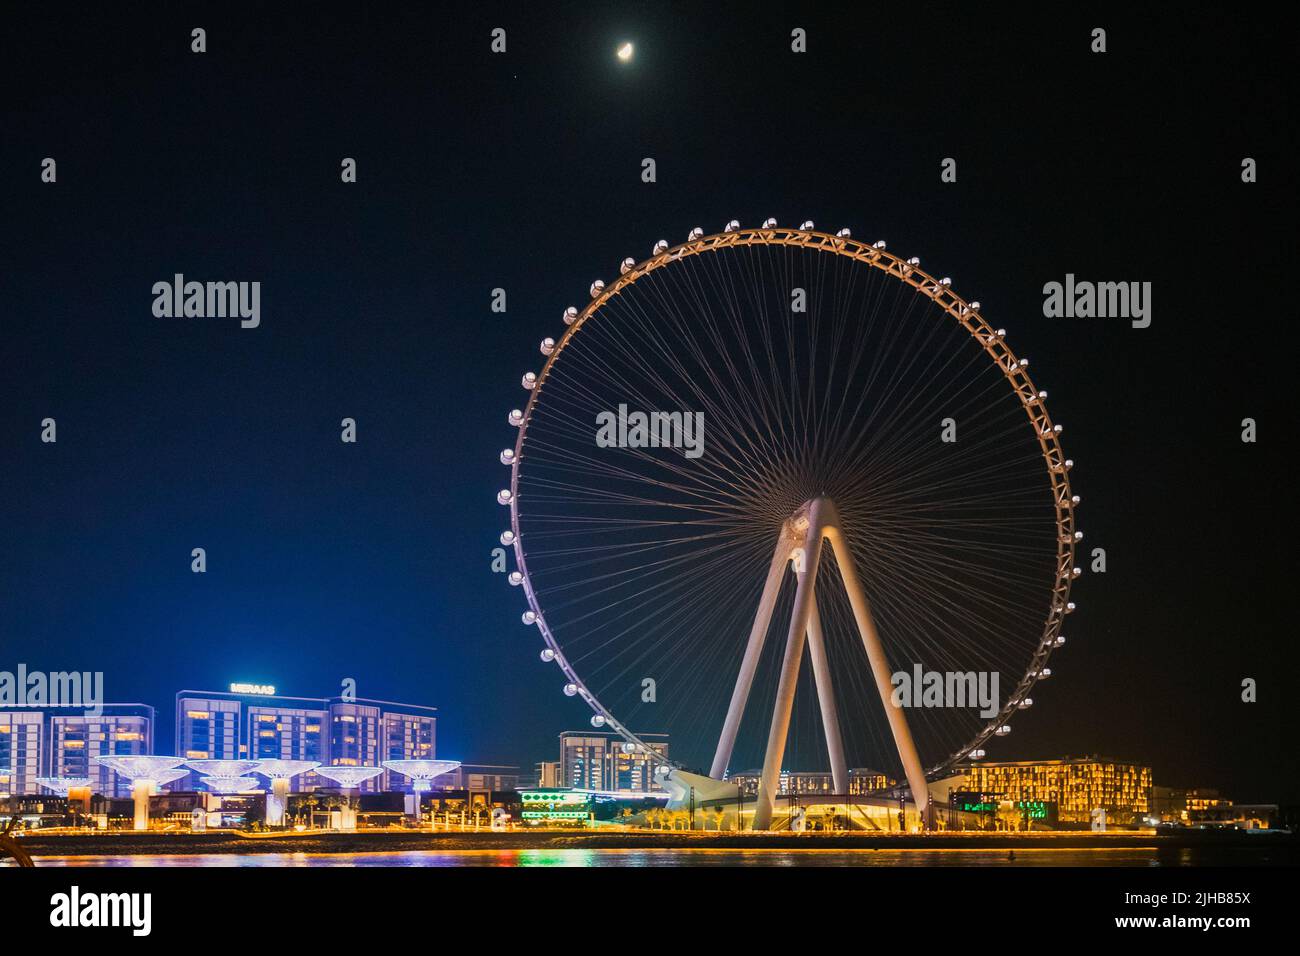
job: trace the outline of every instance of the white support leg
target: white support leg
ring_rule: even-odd
[[[834,792],[838,794],[848,794],[849,779],[840,730],[834,692],[821,624],[814,591],[810,598],[811,605],[807,633],[809,654],[811,659],[831,769]]]
[[[756,669],[761,655],[774,607],[794,542],[789,527],[785,526],[780,534],[753,624],[709,775],[715,779],[722,779],[727,770]]]
[[[878,690],[918,813],[923,823],[928,820],[929,796],[923,769],[903,709],[893,706],[891,698],[892,694],[891,672],[863,590],[857,574],[851,550],[841,534],[837,515],[826,528],[849,599]]]
[[[813,501],[805,517],[804,552],[805,571],[800,576],[795,598],[762,772],[757,795],[753,829],[768,829],[771,824],[785,749],[804,644],[807,634],[823,540],[822,499]]]

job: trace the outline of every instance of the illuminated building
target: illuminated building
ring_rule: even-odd
[[[663,790],[653,773],[655,761],[651,755],[638,752],[618,734],[586,732],[565,732],[560,735],[560,784],[566,787],[604,791],[628,791],[645,792]],[[636,734],[664,762],[669,754],[668,734]]]
[[[84,815],[89,814],[92,800],[92,783],[90,777],[40,777],[38,781],[38,785],[66,799],[69,810]]]
[[[805,796],[829,795],[834,793],[832,774],[828,771],[799,772],[783,770],[779,777],[778,796]],[[881,772],[863,768],[849,770],[849,793],[854,794],[867,794],[894,786],[894,781]],[[743,788],[745,796],[754,796],[757,792],[761,771],[757,769],[729,775],[728,781]]]
[[[113,797],[130,796],[129,783],[96,761],[96,757],[145,755],[153,750],[154,709],[143,704],[103,704],[99,716],[86,716],[84,711],[64,708],[24,711],[0,711],[0,794],[35,795],[41,793],[38,777],[62,778],[89,777],[93,791]]]
[[[966,781],[961,789],[1016,803],[1056,803],[1060,822],[1084,823],[1089,821],[1092,808],[1105,808],[1110,819],[1116,822],[1136,822],[1151,810],[1152,782],[1151,768],[1133,763],[1098,757],[1067,758],[1035,761],[982,762],[963,765],[960,769]]]
[[[581,825],[592,818],[592,798],[591,794],[560,790],[539,790],[525,790],[520,792],[521,818],[526,825],[555,824],[573,826]]]
[[[1185,808],[1189,815],[1204,813],[1208,811],[1230,808],[1233,804],[1232,800],[1221,797],[1218,790],[1206,788],[1198,788],[1185,791]]]
[[[436,744],[436,708],[377,700],[294,697],[276,693],[275,686],[234,682],[228,691],[180,691],[176,696],[175,737],[177,752],[188,759],[304,760],[333,766],[378,766],[385,760],[434,759]],[[365,781],[360,789],[366,792],[388,789],[410,790],[410,780],[385,770],[380,777]],[[295,785],[304,792],[327,785],[314,770],[304,773]]]
[[[543,789],[554,789],[560,786],[562,775],[561,763],[557,761],[544,761],[538,763],[536,767],[537,777],[537,787]]]
[[[41,756],[45,731],[44,715],[40,712],[28,711],[0,711],[0,796],[36,794],[39,789],[37,781],[42,772]]]

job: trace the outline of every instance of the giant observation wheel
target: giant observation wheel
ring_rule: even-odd
[[[671,763],[722,777],[762,763],[769,803],[778,771],[831,767],[837,792],[847,787],[850,768],[874,768],[916,791],[959,761],[981,758],[990,739],[1005,735],[1063,640],[1079,532],[1060,432],[1022,359],[980,310],[911,259],[806,222],[795,230],[769,220],[754,230],[732,223],[714,236],[695,228],[680,246],[660,240],[646,261],[622,260],[617,279],[593,282],[587,306],[565,309],[563,335],[541,341],[542,368],[523,377],[528,403],[508,415],[518,439],[500,455],[512,474],[497,500],[510,508],[510,528],[500,536],[517,560],[509,579],[527,596],[522,621],[540,632],[543,660],[559,667],[564,693],[588,704],[593,726],[621,734],[625,751],[656,754],[650,732],[669,734]],[[996,674],[996,706],[891,707],[885,700],[893,673]]]

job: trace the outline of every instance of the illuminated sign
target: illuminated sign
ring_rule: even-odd
[[[276,694],[276,689],[273,685],[249,683],[231,683],[229,686],[229,692],[233,694],[246,694],[266,696],[272,696]]]
[[[581,792],[565,791],[520,791],[521,803],[528,805],[538,805],[553,806],[566,804],[571,805],[585,805],[589,803],[589,795]]]

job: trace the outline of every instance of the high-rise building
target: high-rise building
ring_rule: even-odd
[[[1088,822],[1093,808],[1104,808],[1112,822],[1130,822],[1150,811],[1152,784],[1152,769],[1135,763],[1098,757],[1067,757],[1062,759],[1033,761],[977,762],[962,765],[959,770],[967,779],[962,789],[1002,800],[1021,802],[1056,802],[1061,822]]]
[[[129,783],[95,760],[99,756],[145,755],[152,752],[155,717],[154,709],[147,704],[102,704],[97,715],[70,708],[54,708],[38,711],[0,711],[0,794],[37,795],[43,792],[36,779],[41,776],[91,778],[93,791],[108,796],[129,796]]]
[[[645,792],[662,789],[654,777],[655,758],[649,754],[636,751],[617,734],[567,731],[560,735],[559,786],[606,791],[630,791]],[[637,734],[638,738],[663,762],[668,756],[668,734]]]
[[[25,795],[38,793],[36,778],[43,775],[42,757],[46,727],[43,713],[38,711],[0,711],[0,795]]]
[[[436,750],[436,708],[363,699],[293,697],[274,693],[276,688],[249,684],[233,684],[229,692],[181,690],[176,696],[176,730],[177,754],[188,759],[280,759],[315,760],[327,765],[380,766],[384,760],[433,758]],[[361,791],[410,790],[411,780],[387,771],[362,785]],[[304,791],[333,785],[312,771],[295,779],[295,788]],[[172,789],[197,787],[197,773],[177,783]]]
[[[48,713],[48,756],[45,763],[46,774],[56,777],[89,777],[92,792],[114,797],[130,797],[130,782],[94,758],[102,756],[130,756],[151,755],[154,750],[155,711],[153,707],[142,704],[105,704],[98,715],[87,716],[84,712],[52,711]]]

